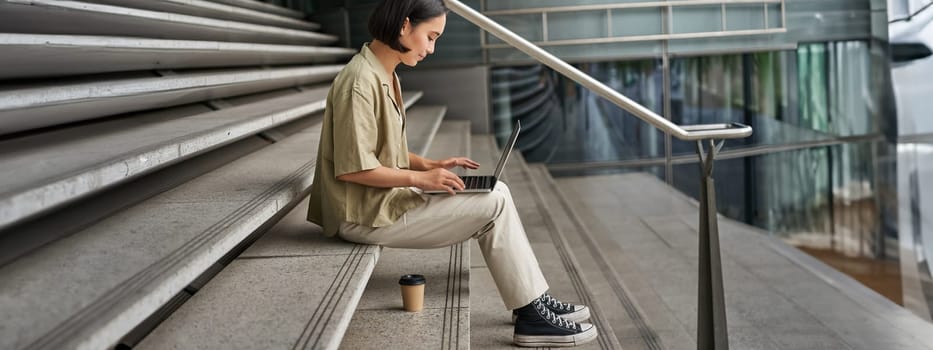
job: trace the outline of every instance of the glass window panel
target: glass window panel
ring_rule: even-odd
[[[608,36],[607,15],[606,11],[581,11],[577,12],[560,12],[548,14],[548,40],[563,40],[593,38],[603,38]]]
[[[859,41],[827,43],[828,51],[826,73],[829,83],[828,89],[830,97],[829,105],[830,111],[830,124],[827,130],[835,135],[844,136],[863,135],[878,132],[870,110],[881,107],[874,104],[875,100],[871,97],[874,90],[870,82],[871,72],[871,60],[868,43]]]
[[[663,11],[659,8],[632,8],[634,9],[612,10],[612,36],[625,36],[662,34],[664,30],[662,26],[662,17]]]
[[[781,7],[780,4],[770,4],[765,6],[769,7],[767,11],[768,23],[768,28],[779,28],[784,27],[783,22],[782,24],[783,18],[781,11]]]
[[[683,7],[674,7],[673,12],[673,33],[685,33],[706,32],[721,31],[722,12],[720,6],[685,6]]]
[[[726,5],[726,30],[743,30],[760,29],[765,28],[764,23],[764,9],[763,5],[757,5],[741,4],[737,5]]]
[[[542,18],[540,14],[523,14],[519,15],[514,15],[492,16],[490,18],[525,39],[533,42],[543,40],[543,34]],[[487,43],[492,44],[501,44],[505,42],[484,31],[487,38]]]

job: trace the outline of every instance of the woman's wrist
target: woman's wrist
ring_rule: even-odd
[[[418,171],[407,170],[404,172],[406,176],[407,186],[405,187],[417,187],[416,180],[416,176],[417,178]]]

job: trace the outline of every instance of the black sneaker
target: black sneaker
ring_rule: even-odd
[[[515,345],[525,347],[566,347],[580,345],[597,338],[597,331],[594,325],[587,323],[577,323],[569,321],[554,314],[539,297],[528,305],[517,310],[518,314],[514,329],[513,341]]]
[[[539,299],[543,302],[545,306],[558,316],[570,321],[577,322],[581,322],[590,319],[590,312],[588,307],[583,305],[576,305],[559,301],[545,292]],[[512,318],[512,322],[515,323],[518,316],[517,309],[513,311]]]

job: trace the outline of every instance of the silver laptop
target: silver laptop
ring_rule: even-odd
[[[521,128],[520,122],[517,122],[508,141],[502,151],[495,172],[491,175],[460,176],[465,185],[464,190],[455,192],[459,193],[488,193],[493,190],[502,172],[516,141]],[[433,194],[438,194],[449,193],[446,191],[438,190],[424,191],[424,193]]]

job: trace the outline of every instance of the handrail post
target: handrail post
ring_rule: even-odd
[[[722,147],[724,141],[717,142],[709,139],[709,149],[704,153],[702,141],[697,141],[697,153],[699,158],[700,182],[700,201],[698,244],[698,311],[697,334],[697,350],[728,350],[727,322],[725,308],[723,283],[718,228],[718,222],[716,205],[715,182],[713,178],[713,167],[716,155]]]

